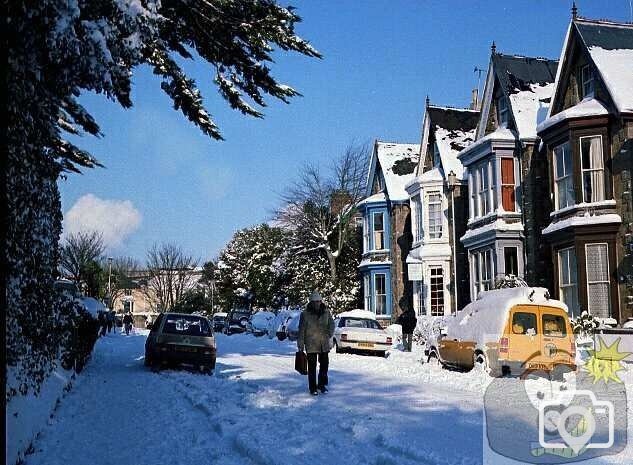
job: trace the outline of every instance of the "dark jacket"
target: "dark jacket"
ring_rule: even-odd
[[[334,321],[331,314],[322,302],[319,306],[310,303],[302,313],[300,317],[299,332],[297,346],[300,351],[305,351],[308,353],[317,353],[328,352],[331,348],[331,339],[334,333]]]
[[[402,332],[405,334],[412,334],[416,327],[417,319],[415,313],[411,308],[400,315],[397,319],[397,323],[402,326]]]
[[[123,323],[126,324],[131,324],[133,323],[133,319],[131,315],[130,314],[126,314],[123,318]]]

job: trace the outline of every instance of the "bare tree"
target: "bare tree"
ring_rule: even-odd
[[[148,278],[145,290],[146,297],[160,310],[166,311],[172,309],[177,303],[181,303],[187,292],[195,287],[197,282],[193,275],[194,270],[198,263],[197,259],[186,254],[181,247],[173,244],[154,244],[148,252],[146,265]]]
[[[110,296],[112,305],[125,294],[125,290],[137,287],[137,283],[133,279],[140,269],[139,262],[134,257],[122,256],[120,257],[114,257],[111,264],[110,289]],[[101,267],[109,274],[110,272],[110,264],[104,261]],[[108,281],[108,274],[103,277]]]
[[[95,263],[99,261],[104,252],[105,248],[101,234],[95,231],[89,232],[81,232],[67,236],[62,245],[60,251],[60,260],[59,265],[62,272],[72,280],[80,284],[85,282],[88,274]]]
[[[307,253],[320,250],[328,259],[331,280],[337,280],[337,260],[348,243],[355,226],[356,205],[362,199],[365,189],[366,161],[369,149],[367,144],[348,146],[341,156],[332,160],[331,171],[324,172],[317,166],[308,164],[303,167],[298,178],[282,196],[283,205],[275,214],[277,222],[293,231],[295,253]]]

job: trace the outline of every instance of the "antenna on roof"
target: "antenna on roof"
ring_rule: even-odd
[[[491,45],[491,52],[493,55],[496,54],[496,45],[494,39]]]
[[[576,5],[575,0],[572,4],[571,12],[572,14],[572,20],[576,20],[577,18],[578,9]]]

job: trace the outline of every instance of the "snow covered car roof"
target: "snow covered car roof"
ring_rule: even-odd
[[[337,318],[347,317],[354,318],[359,318],[376,320],[376,315],[372,312],[364,310],[358,309],[342,312],[334,316]]]

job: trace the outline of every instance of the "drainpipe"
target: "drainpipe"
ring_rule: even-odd
[[[455,229],[455,215],[454,192],[457,180],[456,175],[453,171],[450,171],[447,177],[447,181],[448,187],[451,193],[451,205],[452,213],[451,217],[452,221],[453,249],[452,251],[453,259],[453,273],[454,279],[453,283],[454,299],[454,312],[450,313],[456,313],[458,305],[457,294],[458,281],[457,276],[457,268],[456,264],[457,252],[457,241]]]

